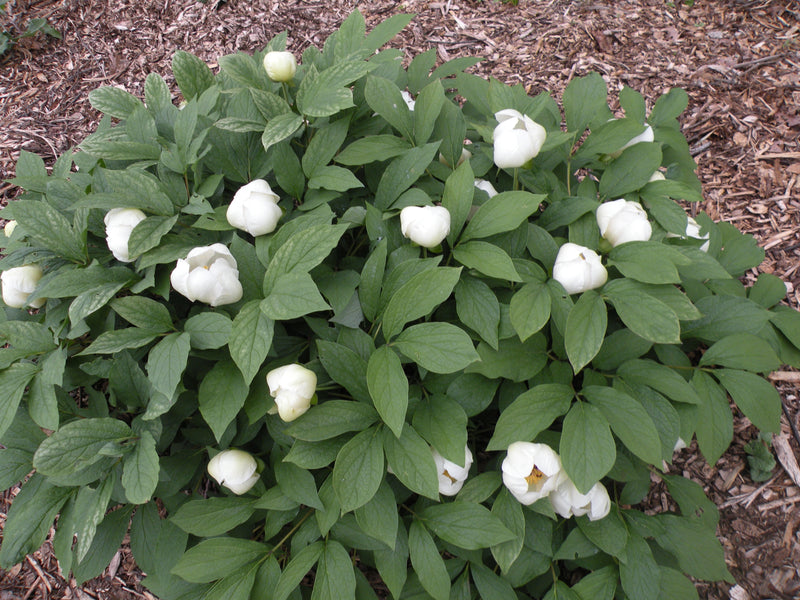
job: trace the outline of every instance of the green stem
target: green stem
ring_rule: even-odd
[[[270,556],[284,544],[300,527],[314,512],[314,509],[310,509],[290,531],[282,538],[276,544],[270,551],[266,553],[262,559],[262,562]]]
[[[514,191],[518,191],[519,189],[518,168],[514,168],[513,179],[513,189]]]

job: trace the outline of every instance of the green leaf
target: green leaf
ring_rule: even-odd
[[[122,421],[112,418],[88,418],[67,423],[41,443],[34,456],[34,468],[43,475],[66,476],[94,463],[106,456],[122,455],[122,449],[114,447],[133,436],[131,429]]]
[[[475,585],[481,598],[490,598],[493,600],[515,600],[517,597],[510,583],[482,564],[472,562],[470,568]]]
[[[344,445],[337,455],[333,473],[333,486],[340,503],[343,513],[359,508],[371,500],[383,480],[385,471],[384,466],[383,451],[377,428],[371,428],[360,432]]]
[[[726,566],[723,549],[715,534],[715,529],[707,527],[699,527],[696,519],[663,514],[657,517],[663,527],[663,532],[658,537],[658,544],[675,556],[682,571],[696,578],[707,580],[723,580],[732,583],[734,580]]]
[[[301,113],[308,117],[325,117],[333,115],[342,110],[353,106],[352,97],[352,92],[345,86],[362,77],[375,68],[377,65],[356,60],[345,60],[317,73],[307,73],[299,87],[296,98],[297,106]]]
[[[680,336],[681,328],[676,314],[666,304],[642,291],[623,285],[616,285],[616,282],[625,280],[614,280],[605,285],[602,289],[602,293],[610,300],[623,323],[633,332],[643,338],[656,343],[680,343]]]
[[[405,324],[413,320],[426,316],[449,297],[459,279],[461,272],[459,268],[442,267],[428,269],[413,276],[392,295],[383,314],[383,329],[384,337],[389,340],[400,332]]]
[[[540,330],[550,320],[551,300],[549,291],[546,285],[540,282],[531,282],[526,284],[515,293],[510,302],[510,310],[509,315],[511,323],[519,338],[523,342]]]
[[[23,363],[19,362],[0,372],[0,436],[4,435],[13,422],[26,387],[38,370],[37,366],[31,363]]]
[[[159,458],[156,448],[156,442],[151,434],[147,431],[143,431],[133,450],[125,456],[123,463],[122,483],[128,501],[133,504],[143,504],[149,501],[155,491],[159,478]]]
[[[232,361],[224,360],[216,363],[204,377],[200,383],[198,391],[198,401],[200,412],[214,434],[218,442],[230,423],[234,420],[239,411],[243,406],[248,394],[249,388],[236,365]]]
[[[294,271],[278,277],[269,295],[260,305],[261,310],[268,318],[276,320],[288,320],[297,318],[313,312],[331,310],[331,308],[322,297],[315,282],[309,274],[303,271]]]
[[[616,459],[616,448],[607,420],[598,408],[583,402],[576,402],[564,419],[559,449],[565,470],[581,493],[587,493],[591,487],[610,471]]]
[[[309,271],[321,263],[337,245],[348,226],[347,224],[331,225],[324,224],[320,225],[313,225],[297,232],[282,245],[271,258],[265,277],[265,290],[270,290],[280,276],[292,272]]]
[[[460,280],[455,289],[456,307],[458,315],[463,323],[474,330],[491,346],[497,350],[498,344],[498,329],[500,321],[500,304],[495,294],[488,285],[475,278],[465,277]]]
[[[674,369],[648,359],[632,359],[619,366],[618,373],[625,381],[650,387],[672,399],[674,401],[699,405],[700,401],[691,385]]]
[[[293,463],[305,469],[317,469],[325,467],[334,461],[338,453],[347,440],[343,437],[339,437],[331,439],[314,442],[307,442],[303,440],[296,440],[289,452],[283,460]]]
[[[266,151],[272,146],[292,136],[303,124],[303,120],[301,116],[294,113],[285,113],[276,116],[269,120],[263,133],[261,139],[262,145]]]
[[[611,556],[622,557],[629,538],[628,528],[617,511],[612,511],[604,518],[592,521],[586,516],[577,517],[576,521],[582,533],[599,548]]]
[[[692,386],[697,391],[697,395],[700,400],[697,417],[695,424],[697,441],[708,465],[714,465],[730,445],[733,438],[733,419],[725,390],[714,381],[711,376],[698,369],[694,373],[692,380]]]
[[[383,432],[383,442],[386,459],[394,474],[408,489],[421,495],[433,499],[438,499],[438,476],[432,454],[428,445],[410,425],[403,427],[402,435],[398,438],[388,431]]]
[[[581,600],[612,600],[616,591],[618,576],[617,569],[613,566],[608,566],[597,570],[593,571],[582,578],[578,583],[573,586],[572,590],[578,594]]]
[[[428,142],[433,132],[436,121],[446,100],[443,84],[437,79],[425,86],[420,92],[416,100],[414,115],[414,138],[417,145],[424,144]]]
[[[202,537],[214,537],[225,533],[249,519],[255,510],[253,500],[249,498],[233,497],[217,497],[213,498],[192,500],[181,505],[171,518],[171,522],[190,534]]]
[[[313,442],[329,439],[348,432],[364,430],[378,419],[378,415],[372,407],[361,402],[338,400],[329,400],[313,407],[294,421],[286,430],[287,434],[298,439]]]
[[[670,600],[676,598],[680,598],[686,600],[699,600],[699,596],[696,588],[693,582],[686,576],[682,573],[674,569],[668,567],[660,566],[660,592],[657,600]]]
[[[187,550],[172,569],[172,573],[187,581],[194,583],[208,583],[224,577],[239,568],[257,560],[267,553],[268,549],[264,544],[244,539],[236,538],[217,537],[205,540]]]
[[[172,61],[172,70],[176,81],[184,97],[187,101],[200,95],[214,84],[214,77],[213,73],[205,63],[197,57],[179,49],[173,56]]]
[[[414,413],[412,424],[415,430],[445,458],[459,465],[464,467],[465,455],[465,447],[467,443],[467,416],[460,404],[446,395],[435,395],[423,399]]]
[[[469,550],[477,550],[515,539],[515,534],[508,530],[500,519],[491,513],[484,507],[478,504],[456,500],[449,503],[430,506],[422,511],[419,516],[427,528],[431,530],[441,539],[456,546]]]
[[[417,520],[412,520],[409,530],[409,554],[412,565],[419,578],[423,588],[436,600],[449,600],[451,583],[444,561],[441,556],[432,537],[423,524]]]
[[[120,283],[111,283],[93,289],[83,293],[74,299],[70,305],[68,314],[72,324],[75,325],[107,304],[110,299],[124,286]]]
[[[645,540],[637,535],[633,535],[629,538],[625,553],[625,557],[619,564],[621,584],[626,596],[632,600],[655,600],[658,596],[660,589],[660,570],[652,555],[652,551]]]
[[[512,540],[492,546],[491,551],[493,556],[504,573],[508,572],[511,567],[520,555],[525,538],[525,530],[526,524],[522,504],[513,497],[508,490],[504,489],[499,493],[492,506],[491,513],[499,518],[511,532],[516,532],[516,538]]]
[[[243,567],[224,577],[214,584],[209,590],[203,598],[203,600],[249,600],[255,581],[258,570],[258,563]]]
[[[112,300],[110,304],[112,309],[120,316],[134,326],[155,330],[166,331],[173,329],[172,319],[166,306],[160,302],[141,296],[134,295]]]
[[[286,600],[289,596],[297,587],[305,576],[317,561],[322,553],[324,548],[324,542],[318,541],[302,549],[294,555],[284,569],[274,590],[273,596],[273,600]]]
[[[387,254],[387,240],[382,240],[372,251],[364,264],[361,273],[360,283],[358,289],[359,298],[365,318],[369,321],[373,321],[377,315],[379,308],[381,285],[385,270]]]
[[[371,75],[367,78],[364,93],[365,99],[370,108],[401,133],[403,137],[409,140],[414,139],[413,131],[414,127],[414,118],[401,94],[400,90],[395,83],[384,78]],[[417,140],[418,144],[426,141]]]
[[[35,552],[44,542],[60,509],[74,490],[70,488],[51,485],[45,478],[35,473],[21,488],[7,514],[4,529],[3,543],[0,547],[0,566],[6,570],[22,561],[26,555]]]
[[[460,165],[447,178],[442,196],[442,206],[446,208],[450,214],[451,219],[450,232],[447,237],[448,245],[453,246],[469,216],[474,195],[474,174],[469,161],[465,161]]]
[[[626,394],[610,387],[598,386],[588,386],[583,388],[581,393],[587,397],[589,401],[601,411],[616,435],[632,452],[647,463],[657,465],[661,465],[661,453],[659,436],[652,419],[641,404]]]
[[[781,401],[777,390],[767,381],[758,375],[745,371],[730,369],[717,369],[712,373],[726,389],[737,405],[759,430],[775,433],[780,432]]]
[[[524,392],[502,411],[496,423],[494,434],[488,443],[487,450],[492,451],[505,449],[512,443],[516,441],[532,441],[542,431],[549,427],[557,417],[566,414],[569,409],[574,393],[570,387],[558,384],[542,384],[534,387]]]
[[[157,216],[149,217],[138,223],[131,233],[128,244],[128,248],[131,258],[135,258],[159,245],[163,236],[170,232],[170,231],[177,221],[179,215],[175,215],[171,217],[161,217]]]
[[[352,394],[354,399],[365,402],[369,402],[370,396],[367,380],[367,362],[354,351],[345,346],[317,338],[317,346],[320,362],[333,380],[341,385]]]
[[[573,79],[566,88],[563,94],[563,101],[568,131],[580,134],[591,124],[599,118],[604,119],[609,111],[607,104],[607,86],[602,77],[597,73],[591,73],[586,76]]]
[[[228,316],[222,313],[207,311],[195,315],[189,318],[184,324],[184,328],[185,332],[190,334],[190,342],[192,347],[200,350],[220,348],[228,343],[232,333],[232,321]]]
[[[424,172],[436,155],[440,144],[436,142],[411,149],[393,160],[386,169],[380,179],[375,196],[375,207],[382,211],[388,209],[396,199],[412,185]]]
[[[326,125],[318,129],[309,143],[302,160],[302,167],[305,174],[312,179],[321,168],[328,164],[340,148],[346,137],[350,119],[344,118]]]
[[[395,598],[400,597],[408,575],[408,566],[409,554],[406,527],[401,523],[397,531],[397,538],[394,548],[374,551],[375,565],[385,584]]]
[[[344,192],[351,189],[364,187],[363,183],[350,171],[341,167],[335,166],[323,166],[317,168],[313,176],[311,176],[308,182],[309,189],[323,189]]]
[[[632,242],[616,246],[609,254],[609,265],[613,265],[625,276],[644,283],[659,284],[679,283],[681,279],[676,264],[687,265],[686,260],[683,255],[666,245],[654,242]]]
[[[472,241],[464,244],[460,244],[453,249],[453,257],[466,267],[474,269],[487,276],[514,282],[522,281],[513,264],[512,260],[506,252],[494,244],[481,241]]]
[[[372,162],[388,160],[404,153],[412,147],[407,141],[393,135],[374,135],[356,139],[335,157],[336,162],[348,166],[361,166]]]
[[[243,375],[245,384],[249,385],[265,360],[271,346],[274,332],[274,321],[266,316],[260,308],[260,300],[254,300],[245,304],[233,320],[229,344],[230,353],[233,360]]]
[[[161,332],[135,327],[123,329],[103,332],[86,348],[77,355],[104,354],[114,354],[126,349],[142,347],[158,337]]]
[[[149,379],[153,385],[154,389],[168,398],[172,397],[180,382],[184,371],[186,367],[190,349],[190,335],[186,333],[174,333],[165,337],[150,350],[146,367]]]
[[[367,368],[367,384],[376,409],[383,420],[398,438],[400,436],[405,422],[405,418],[408,401],[408,381],[405,375],[400,359],[394,351],[387,346],[381,346],[370,356]]]
[[[453,373],[462,369],[479,359],[479,355],[475,350],[469,337],[463,330],[454,325],[447,323],[430,322],[412,326],[402,332],[397,338],[394,344],[400,352],[424,368],[435,373]]]
[[[86,245],[82,238],[81,233],[74,230],[71,223],[58,211],[45,201],[28,201],[14,206],[14,216],[23,231],[36,243],[71,261],[81,263],[86,260]]]
[[[463,243],[471,239],[484,238],[516,229],[531,215],[538,210],[541,202],[545,197],[544,195],[536,195],[523,191],[512,191],[497,194],[480,207],[467,225],[460,238],[460,242]]]
[[[141,101],[125,90],[112,86],[106,86],[92,90],[89,94],[89,101],[93,108],[118,119],[123,120],[127,119],[136,109],[142,107]]]
[[[684,337],[690,337],[712,342],[717,341],[729,335],[748,333],[757,335],[770,318],[770,312],[749,299],[730,295],[718,296],[714,295],[702,298],[694,304],[703,316],[699,319],[684,324],[682,330]]]
[[[648,120],[653,127],[669,124],[672,120],[676,118],[687,108],[689,99],[688,95],[683,89],[677,88],[672,88],[657,100]]]
[[[384,480],[370,501],[361,507],[355,510],[356,521],[363,531],[372,537],[385,543],[389,549],[394,549],[396,544],[399,520],[396,500],[391,488]]]
[[[32,454],[24,451],[10,448],[0,449],[0,487],[7,489],[18,483],[23,481],[28,474],[32,471]]]
[[[772,348],[764,339],[751,334],[741,333],[725,337],[713,344],[701,357],[699,365],[714,365],[756,372],[768,372],[778,369],[781,365],[781,361]]]
[[[311,596],[312,600],[347,600],[355,597],[356,582],[351,557],[342,545],[334,540],[329,540],[325,544],[318,561],[313,591]]]
[[[648,183],[649,179],[661,164],[662,154],[659,144],[651,143],[640,143],[624,150],[622,154],[609,165],[600,178],[599,189],[600,195],[605,198],[617,198],[643,187]]]
[[[275,464],[275,476],[279,487],[283,494],[289,498],[297,502],[321,510],[325,509],[319,498],[314,477],[309,471],[288,462],[280,462]]]
[[[519,382],[524,381],[533,377],[542,370],[548,361],[546,341],[543,335],[537,334],[522,343],[516,338],[510,338],[499,341],[499,350],[495,351],[483,343],[479,343],[477,349],[480,360],[469,365],[466,369],[466,373],[478,373],[489,379],[504,378]]]
[[[29,321],[6,321],[0,324],[0,342],[8,345],[27,354],[34,354],[47,352],[56,348],[53,338],[52,332],[43,324]]]
[[[583,293],[574,305],[567,318],[564,340],[565,348],[574,372],[577,373],[595,357],[599,351],[605,336],[607,324],[607,311],[605,303],[600,295],[590,290]]]

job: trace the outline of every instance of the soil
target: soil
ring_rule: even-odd
[[[279,32],[288,30],[289,47],[297,56],[307,45],[320,45],[354,8],[359,8],[371,26],[398,12],[415,13],[417,18],[390,45],[402,49],[408,58],[434,47],[441,61],[467,55],[485,59],[472,72],[523,85],[532,95],[546,90],[558,99],[570,79],[597,70],[614,93],[626,85],[642,92],[649,104],[671,87],[686,88],[692,101],[681,120],[703,183],[705,201],[693,207],[754,235],[766,252],[765,263],[745,276],[751,282],[759,272],[773,273],[786,281],[788,305],[800,308],[800,4],[795,0],[520,0],[518,6],[487,0],[369,0],[276,0],[195,2],[191,0],[13,0],[0,22],[2,29],[21,32],[30,18],[44,18],[63,35],[63,41],[41,35],[23,40],[0,59],[0,180],[11,178],[20,149],[40,154],[50,166],[55,157],[78,143],[96,126],[100,115],[88,103],[88,91],[103,85],[121,86],[141,98],[147,73],[160,73],[178,94],[170,74],[170,58],[178,48],[194,53],[215,69],[217,56],[237,51],[253,53]],[[783,434],[774,446],[781,458],[769,481],[752,482],[743,446],[758,433],[742,415],[736,415],[734,444],[715,466],[707,465],[695,444],[680,452],[668,470],[697,480],[722,511],[719,532],[736,585],[697,583],[701,597],[712,599],[800,598],[800,449],[789,425],[800,426],[799,374],[787,369],[772,375],[784,402]],[[0,574],[0,599],[153,599],[138,583],[140,576],[128,552],[122,550],[102,576],[81,586],[62,578],[48,543],[21,565]],[[669,508],[669,496],[656,485],[644,505],[653,512]],[[8,183],[0,183],[2,204],[20,192]],[[0,523],[13,497],[13,489],[0,502]]]

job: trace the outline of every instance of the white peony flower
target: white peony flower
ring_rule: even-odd
[[[487,193],[490,198],[491,198],[499,193],[497,191],[491,183],[485,180],[481,179],[474,179],[474,187],[475,187]]]
[[[522,166],[538,154],[546,138],[546,130],[527,116],[513,109],[504,109],[494,114],[498,124],[493,133],[494,161],[499,168],[514,168]]]
[[[639,203],[620,199],[603,203],[597,208],[596,217],[601,236],[608,240],[614,246],[633,241],[646,241],[650,239],[652,232],[652,227],[648,219],[647,213]]]
[[[245,451],[230,449],[221,452],[214,456],[210,461],[207,468],[209,474],[221,485],[225,486],[237,495],[244,494],[254,486],[261,477],[257,472],[257,463],[254,457]]]
[[[287,82],[292,80],[296,72],[297,66],[296,60],[293,54],[287,51],[270,51],[264,57],[263,64],[268,76],[272,81],[279,82]]]
[[[553,278],[560,283],[569,294],[579,293],[600,287],[607,281],[607,272],[596,252],[585,247],[572,243],[564,243],[558,252],[553,269]]]
[[[130,236],[134,228],[142,221],[146,218],[145,213],[138,209],[132,208],[114,208],[107,213],[104,218],[107,246],[117,260],[121,262],[131,262],[128,245]]]
[[[206,303],[212,306],[218,306],[237,302],[242,298],[243,290],[238,278],[237,263],[227,247],[219,243],[208,246],[193,248],[185,259],[179,259],[170,277],[171,284],[175,290],[192,301],[198,301]]]
[[[437,246],[446,238],[450,231],[450,212],[442,206],[410,206],[402,209],[400,216],[402,235],[420,246],[427,248],[433,248]]]
[[[461,154],[457,162],[456,167],[460,166],[462,164],[467,161],[472,157],[472,153],[468,150],[466,148],[462,148]],[[453,168],[441,152],[438,157],[439,162],[447,166]]]
[[[9,220],[4,227],[4,233],[7,238],[10,238],[17,226],[17,220]]]
[[[660,171],[655,171],[651,176],[648,181],[648,183],[650,182],[661,181],[665,181],[666,179],[665,175]]]
[[[565,518],[587,515],[591,521],[602,519],[610,512],[610,499],[606,488],[599,482],[595,483],[593,487],[585,494],[580,493],[570,478],[565,478],[549,496],[553,509],[561,516]]]
[[[682,239],[688,237],[700,240],[709,240],[709,233],[707,232],[701,235],[701,227],[693,217],[687,217],[687,225],[685,233],[685,236],[681,236],[671,233],[667,233],[665,237],[672,238],[680,237]],[[700,250],[707,253],[711,242],[707,241],[700,246]]]
[[[229,224],[254,236],[260,236],[274,231],[282,214],[282,210],[278,205],[279,197],[272,190],[268,183],[261,179],[256,179],[240,188],[235,194],[227,210],[226,215]]]
[[[14,308],[21,308],[28,306],[35,308],[40,308],[47,300],[43,298],[39,298],[29,301],[29,296],[35,289],[43,274],[42,269],[37,265],[26,265],[5,270],[0,275],[0,279],[2,283],[2,294],[3,302],[8,306]]]
[[[546,497],[555,489],[566,475],[563,471],[560,458],[557,453],[544,443],[514,442],[508,447],[507,455],[502,464],[503,482],[515,498],[524,505],[530,505],[542,498]]]
[[[433,447],[431,449],[437,470],[439,485],[439,493],[446,496],[452,496],[457,494],[461,489],[468,476],[469,471],[473,461],[473,455],[467,446],[465,446],[465,462],[463,467],[442,457]]]
[[[275,400],[277,411],[281,419],[286,422],[292,421],[306,412],[309,408],[316,389],[317,377],[314,372],[298,364],[290,364],[272,370],[265,376],[271,395]]]

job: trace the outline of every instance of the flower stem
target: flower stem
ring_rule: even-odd
[[[518,191],[519,189],[518,168],[514,168],[513,177],[513,189],[514,191]]]

